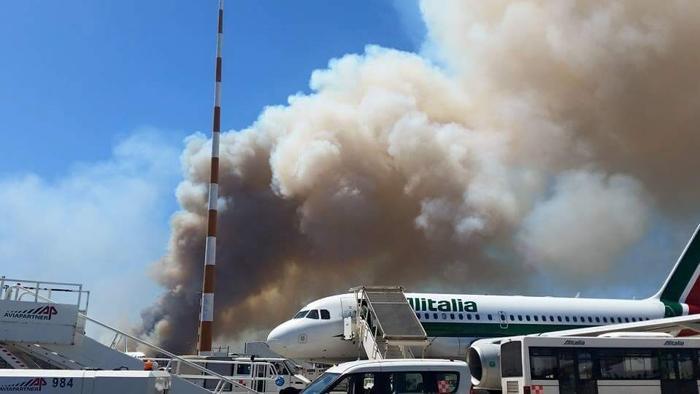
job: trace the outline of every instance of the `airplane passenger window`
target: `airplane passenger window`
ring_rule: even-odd
[[[297,319],[305,317],[308,312],[308,310],[301,310],[292,318]]]
[[[622,323],[622,319],[623,318],[619,317],[617,319],[619,323]]]
[[[573,316],[573,322],[577,322],[577,317],[575,316]]]
[[[600,323],[600,318],[599,317],[595,317],[596,323]]]
[[[625,322],[629,323],[627,322],[629,322],[629,318],[626,317],[625,320]]]
[[[560,322],[562,322],[562,317],[561,316],[557,316],[557,320]]]
[[[607,323],[607,319],[608,318],[604,317],[602,319],[604,323]]]
[[[522,315],[518,315],[518,320],[520,321],[524,320],[523,319]]]
[[[312,310],[307,314],[306,318],[313,319],[319,319],[319,315],[318,310]]]
[[[437,313],[433,313],[433,317],[434,319],[438,319],[438,314]]]
[[[324,310],[320,310],[321,319],[328,320],[330,319],[330,312],[328,310],[322,309]]]
[[[446,319],[445,320],[447,319],[447,315],[446,313],[442,313],[441,315],[442,319]]]
[[[492,317],[492,315],[491,314],[487,314],[488,321],[489,320],[493,320]]]
[[[514,315],[510,315],[510,319],[511,321],[515,321]]]
[[[544,315],[542,315],[542,321],[546,321],[547,319],[548,318]]]
[[[429,313],[425,313],[425,319],[430,319],[430,314]]]
[[[589,316],[588,319],[588,320],[591,324],[593,321],[592,317]]]
[[[582,323],[585,322],[585,318],[582,316],[581,315],[580,320]]]
[[[549,316],[550,322],[554,322],[554,316],[551,315]]]
[[[534,320],[534,321],[538,321],[538,316],[536,315],[533,316]]]
[[[454,313],[450,313],[450,319],[453,320],[455,319],[455,315]]]
[[[525,316],[527,321],[530,321],[530,315],[527,315]]]
[[[480,315],[478,314],[476,314],[475,317],[476,320],[480,320]]]
[[[419,320],[421,318],[421,314],[417,312],[416,315],[416,316]]]
[[[568,320],[570,320],[568,316],[565,316],[565,321],[568,322],[570,321]]]
[[[467,314],[467,316],[466,314],[467,320],[472,320],[472,318],[471,314]]]
[[[464,317],[463,314],[460,313],[458,316],[459,320],[463,320]]]

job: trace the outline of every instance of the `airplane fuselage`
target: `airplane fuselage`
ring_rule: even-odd
[[[509,336],[639,321],[661,318],[670,314],[663,302],[655,299],[635,300],[481,295],[415,293],[405,293],[406,297],[429,337],[430,344],[425,351],[425,357],[454,358],[463,358],[469,345],[476,339]],[[363,358],[363,353],[355,341],[343,339],[343,319],[356,313],[356,302],[353,294],[348,293],[324,298],[313,302],[303,308],[296,317],[282,324],[273,330],[268,338],[268,343],[273,351],[289,358],[319,362],[338,362]]]

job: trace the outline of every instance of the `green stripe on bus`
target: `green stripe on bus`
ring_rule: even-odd
[[[674,271],[669,281],[661,295],[661,300],[674,301],[680,301],[681,296],[689,283],[700,261],[700,241],[694,237],[691,241],[690,245],[683,255],[678,266]]]
[[[546,332],[599,326],[601,324],[581,325],[541,324],[524,324],[510,323],[507,325],[502,325],[498,323],[454,323],[422,322],[423,327],[429,337],[495,337],[521,335]]]

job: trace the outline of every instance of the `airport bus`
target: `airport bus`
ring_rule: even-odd
[[[546,337],[534,336],[512,337],[500,343],[500,357],[501,391],[508,394],[653,394],[697,394],[700,382],[700,339],[671,337],[660,334],[641,333],[637,334],[621,333],[600,337]]]

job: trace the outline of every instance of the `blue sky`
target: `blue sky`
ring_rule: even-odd
[[[0,20],[0,134],[4,137],[0,150],[0,273],[12,277],[85,283],[93,292],[93,312],[111,321],[132,320],[160,291],[143,271],[165,251],[169,233],[168,218],[177,208],[174,191],[181,177],[179,159],[184,137],[196,131],[210,133],[217,1],[156,0],[62,1],[17,0],[4,2]],[[307,90],[311,71],[325,67],[330,59],[349,53],[362,53],[366,45],[373,44],[410,51],[419,49],[425,35],[416,4],[410,1],[372,1],[334,2],[315,0],[302,3],[251,0],[226,3],[224,58],[223,129],[240,129],[252,123],[265,106],[284,103],[289,95]],[[114,294],[123,296],[119,303],[113,303]]]
[[[0,175],[21,172],[33,172],[49,178],[60,176],[76,161],[93,161],[107,158],[116,142],[137,128],[148,126],[167,131],[178,139],[195,130],[209,131],[211,114],[216,1],[143,1],[129,0],[92,2],[20,0],[5,2],[0,17],[0,47],[3,53],[0,77],[0,134],[7,136],[0,154]],[[250,1],[229,1],[226,8],[224,61],[223,128],[241,128],[250,124],[265,105],[284,103],[288,95],[306,90],[310,71],[326,66],[329,59],[349,53],[360,53],[368,43],[411,51],[421,41],[420,24],[410,20],[411,11],[398,12],[391,1],[330,2],[326,1],[278,2]]]

